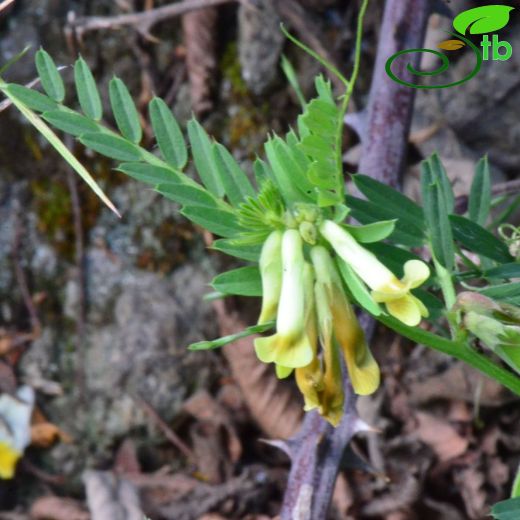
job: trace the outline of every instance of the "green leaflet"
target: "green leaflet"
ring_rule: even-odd
[[[448,207],[453,207],[453,201],[443,179],[445,175],[443,168],[439,168],[438,158],[433,157],[421,163],[421,190],[423,202],[424,215],[428,228],[428,232],[433,252],[438,262],[450,272],[454,269],[455,255],[452,232],[448,216],[449,211]]]
[[[142,131],[136,107],[130,94],[124,83],[119,78],[115,77],[109,81],[109,96],[113,114],[115,118],[118,127],[123,137],[137,144],[141,141],[142,135]]]
[[[86,133],[94,133],[103,131],[103,128],[91,119],[71,110],[65,109],[53,110],[47,111],[42,114],[42,118],[44,119],[56,128],[68,134],[78,137]]]
[[[140,147],[118,136],[101,133],[88,133],[80,136],[79,141],[87,147],[105,156],[116,160],[125,161],[139,161],[142,157],[142,153]]]
[[[323,207],[332,206],[342,202],[341,194],[336,191],[341,184],[342,171],[338,171],[336,162],[337,150],[336,134],[338,125],[339,110],[333,99],[330,83],[325,82],[322,78],[317,78],[316,85],[319,97],[310,101],[305,107],[304,112],[298,120],[298,126],[301,138],[298,148],[308,159],[311,163],[306,169],[308,179],[318,192],[318,206]]]
[[[39,112],[43,112],[57,109],[58,107],[57,103],[47,96],[41,93],[27,87],[15,84],[8,84],[5,88],[11,95],[15,97],[30,109]]]
[[[165,160],[181,171],[186,164],[188,159],[188,155],[187,148],[182,133],[178,124],[170,109],[161,98],[154,97],[149,104],[149,114],[153,130],[155,134],[160,151]]]
[[[464,248],[502,263],[507,263],[512,262],[513,258],[510,254],[507,245],[484,228],[478,224],[464,217],[457,215],[450,215],[449,218],[453,232],[453,236],[455,240],[461,243]]]
[[[102,115],[102,106],[97,86],[91,71],[84,59],[80,56],[76,61],[74,67],[74,76],[77,95],[82,110],[86,116],[97,121],[101,119]]]
[[[402,225],[415,230],[413,234],[420,236],[423,234],[426,226],[422,209],[414,202],[409,198],[391,187],[365,175],[360,174],[352,175],[353,182],[359,190],[370,201],[386,210],[388,215],[392,215],[397,218]]]
[[[224,187],[225,193],[229,201],[233,206],[237,206],[244,201],[247,196],[255,197],[255,192],[249,180],[229,151],[222,145],[218,143],[213,143],[212,148],[212,158],[216,168],[219,172],[220,178]]]
[[[181,214],[190,220],[211,232],[226,238],[234,237],[245,231],[238,223],[235,215],[231,212],[220,209],[213,209],[205,207],[189,206],[181,209]]]
[[[260,186],[267,180],[275,181],[274,176],[269,166],[266,162],[259,158],[257,158],[253,164],[253,171],[257,185]]]
[[[433,153],[427,161],[429,164],[432,172],[433,178],[438,180],[446,208],[449,214],[453,213],[454,209],[454,202],[455,200],[453,190],[445,169],[437,153]]]
[[[491,509],[491,514],[495,520],[518,520],[520,517],[520,497],[516,497],[496,503]]]
[[[94,192],[116,215],[120,216],[118,211],[89,173],[58,137],[39,116],[23,103],[7,91],[6,85],[0,77],[0,88],[23,115],[41,134],[56,150],[67,163],[78,173]]]
[[[142,182],[156,186],[158,185],[177,184],[187,183],[186,182],[187,177],[170,168],[162,167],[139,162],[126,162],[120,164],[117,169],[133,178]]]
[[[258,266],[247,266],[228,271],[215,277],[211,283],[212,286],[215,290],[227,295],[258,296],[262,296],[262,285],[260,272]]]
[[[505,279],[516,278],[520,278],[520,263],[514,262],[510,263],[506,263],[494,268],[489,269],[483,272],[482,276],[486,278],[500,278]]]
[[[489,214],[491,205],[491,186],[489,166],[487,157],[483,157],[476,165],[474,178],[471,187],[468,203],[469,219],[484,227]]]
[[[232,335],[225,336],[215,340],[198,342],[190,345],[188,349],[192,351],[207,350],[219,348],[243,338],[266,332],[275,326],[274,320],[260,325],[251,326],[240,332]]]
[[[193,159],[198,173],[205,187],[217,197],[221,198],[225,194],[223,183],[218,170],[212,160],[211,143],[210,139],[206,132],[202,127],[195,119],[191,119],[187,125],[188,135],[192,150]]]
[[[520,282],[516,282],[514,283],[510,283],[490,286],[483,289],[477,290],[482,294],[490,298],[497,300],[505,301],[507,303],[518,306],[520,305]]]
[[[365,225],[359,226],[348,225],[344,224],[344,226],[353,237],[360,243],[370,243],[379,242],[385,239],[394,232],[396,221],[398,220],[394,219],[395,220],[380,221]]]
[[[363,224],[370,224],[375,222],[388,220],[392,219],[392,213],[383,206],[377,205],[372,202],[361,199],[348,195],[345,199],[350,209],[350,215]],[[421,229],[414,225],[410,225],[408,221],[403,222],[399,220],[395,223],[395,228],[391,236],[392,241],[410,247],[421,247],[425,241],[424,233]]]
[[[217,209],[219,206],[219,201],[207,191],[200,187],[183,183],[181,184],[159,184],[155,190],[166,197],[183,205],[192,207],[211,208]]]
[[[57,102],[62,102],[65,96],[65,89],[63,81],[59,72],[51,56],[44,50],[40,48],[35,55],[35,63],[42,86],[48,96]]]
[[[299,84],[296,72],[291,62],[287,59],[285,55],[282,55],[281,60],[281,67],[283,72],[296,95],[301,106],[304,107],[306,103],[303,93]]]
[[[23,50],[16,54],[12,57],[0,67],[0,75],[7,71],[10,67],[20,60],[29,50],[32,47],[28,44]]]
[[[520,465],[516,473],[515,478],[513,482],[511,493],[511,498],[516,498],[520,497]]]
[[[303,168],[292,148],[279,137],[276,136],[269,139],[265,144],[265,151],[270,165],[274,180],[288,205],[298,202],[311,202],[315,200],[314,195],[314,189],[311,183],[307,180],[306,172]]]
[[[213,242],[211,249],[219,251],[231,256],[253,262],[257,262],[260,256],[262,245],[263,244],[249,245],[236,244],[233,240],[227,239],[218,239]]]

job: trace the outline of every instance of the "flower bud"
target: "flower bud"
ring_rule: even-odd
[[[276,323],[277,333],[269,337],[255,339],[255,350],[259,359],[265,363],[273,362],[287,368],[294,368],[306,366],[313,360],[313,349],[305,330],[304,287],[304,260],[302,246],[302,240],[298,231],[290,228],[284,232],[282,242],[282,285]]]
[[[273,231],[264,242],[259,262],[260,271],[262,282],[262,289],[263,293],[261,313],[258,320],[258,324],[263,324],[275,318],[280,297],[282,281],[282,269],[281,246],[283,233],[280,231]]]

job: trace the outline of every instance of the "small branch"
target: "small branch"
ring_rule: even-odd
[[[167,19],[182,15],[191,11],[238,1],[236,0],[185,0],[181,2],[178,2],[142,12],[105,17],[95,16],[74,18],[69,22],[69,26],[76,31],[80,38],[84,33],[91,31],[106,29],[113,29],[125,26],[133,26],[140,34],[149,39],[156,40],[150,34],[151,28],[158,23]]]
[[[376,61],[366,114],[366,122],[361,136],[362,142],[362,155],[359,167],[359,171],[393,187],[399,186],[401,173],[406,156],[408,137],[415,95],[415,89],[401,85],[390,79],[385,70],[386,61],[393,54],[403,49],[418,48],[422,45],[427,21],[431,6],[429,0],[387,0],[384,12]],[[395,74],[404,79],[411,78],[404,60],[397,60],[395,67],[401,69]],[[415,53],[409,60],[414,67],[418,67],[420,53]]]
[[[323,42],[323,36],[317,29],[313,19],[307,12],[305,8],[298,2],[294,0],[285,0],[274,3],[275,9],[284,22],[292,26],[302,40],[314,51],[328,62],[336,66],[337,61],[329,49]],[[329,74],[330,79],[341,92],[344,90],[344,84],[333,74]]]
[[[385,66],[388,56],[404,48],[416,48],[422,45],[426,23],[430,8],[428,0],[387,0],[384,15],[373,80],[368,103],[368,115],[363,134],[363,151],[359,171],[391,186],[399,186],[399,175],[406,156],[409,127],[413,106],[414,90],[395,83],[386,75]],[[330,427],[317,413],[307,413],[300,433],[287,443],[280,442],[276,444],[290,455],[292,464],[281,514],[281,520],[291,520],[295,518],[326,518],[343,452],[354,433],[368,428],[360,422],[355,411],[355,397],[347,380],[345,384],[345,416],[337,428]],[[362,315],[360,319],[368,340],[372,336],[373,322],[368,316]]]
[[[272,443],[286,452],[291,459],[292,464],[281,512],[281,520],[291,520],[297,518],[327,518],[328,510],[340,464],[345,448],[355,434],[368,429],[358,417],[355,406],[356,398],[347,379],[344,387],[345,395],[344,413],[341,423],[335,428],[329,424],[315,411],[307,413],[301,429],[298,434],[288,441],[276,441]]]
[[[159,415],[153,407],[149,403],[139,396],[136,396],[136,400],[142,408],[161,430],[165,436],[188,460],[192,462],[196,460],[194,455],[190,448],[184,443]]]

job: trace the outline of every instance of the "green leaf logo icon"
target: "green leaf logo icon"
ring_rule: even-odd
[[[483,34],[496,31],[506,26],[509,21],[510,13],[514,8],[506,5],[489,5],[475,8],[462,12],[454,19],[453,24],[455,30],[464,35],[469,30],[469,34]]]

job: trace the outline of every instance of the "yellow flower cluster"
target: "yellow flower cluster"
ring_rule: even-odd
[[[296,382],[304,397],[306,411],[315,409],[334,426],[341,420],[344,399],[341,373],[340,354],[345,361],[354,391],[361,395],[371,394],[378,388],[380,380],[379,368],[369,349],[363,332],[345,293],[340,275],[326,243],[345,261],[372,290],[372,296],[376,302],[384,302],[389,313],[411,326],[417,325],[427,311],[422,303],[408,291],[421,284],[429,275],[429,268],[421,261],[410,261],[404,265],[405,277],[400,281],[370,252],[365,249],[343,228],[334,222],[325,220],[319,228],[319,235],[327,242],[310,246],[306,260],[301,230],[293,229],[272,232],[264,244],[260,260],[263,291],[263,299],[259,325],[276,318],[276,334],[254,340],[256,353],[261,362],[275,363],[278,378],[288,377],[294,370]]]

